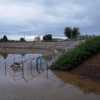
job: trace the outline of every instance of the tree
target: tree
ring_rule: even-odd
[[[25,42],[26,40],[25,39],[21,37],[20,40],[20,42]]]
[[[52,35],[51,34],[47,34],[43,36],[43,40],[52,40]]]
[[[7,36],[5,34],[1,40],[3,42],[7,42],[8,40]]]
[[[78,27],[74,27],[72,31],[72,38],[76,38],[80,35],[79,28]]]
[[[64,30],[64,35],[69,38],[72,38],[72,29],[70,27],[66,27]]]
[[[69,38],[70,39],[74,39],[78,37],[79,34],[80,36],[80,32],[78,27],[70,28],[71,27],[66,27],[64,30],[64,32],[65,36]]]

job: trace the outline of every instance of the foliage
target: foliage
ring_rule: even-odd
[[[25,42],[26,41],[25,38],[20,38],[20,42]]]
[[[80,33],[79,28],[75,27],[74,28],[66,27],[64,30],[64,35],[70,39],[74,39],[78,37],[79,34],[80,36]]]
[[[72,29],[69,27],[67,27],[64,29],[64,33],[66,37],[71,38],[72,34]]]
[[[75,68],[86,60],[90,57],[98,53],[100,53],[100,36],[98,36],[87,40],[83,43],[80,44],[80,45],[73,49],[69,51],[60,57],[60,58],[50,67],[54,69],[65,70],[69,70]]]
[[[5,34],[2,39],[0,41],[3,42],[7,42],[8,40],[7,36]]]
[[[46,41],[51,40],[52,40],[52,35],[51,34],[47,34],[43,36],[43,40],[48,40]]]
[[[80,35],[79,28],[75,27],[72,29],[72,38],[78,38],[76,37]]]

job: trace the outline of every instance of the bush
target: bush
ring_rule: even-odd
[[[52,35],[51,34],[47,34],[43,36],[43,40],[49,41],[47,40],[52,40]]]
[[[2,39],[0,41],[3,42],[8,42],[8,39],[6,35],[4,35]]]
[[[74,28],[69,27],[65,27],[64,31],[64,35],[70,39],[75,39],[80,35],[80,31],[78,27],[72,27]]]
[[[26,41],[25,38],[21,37],[23,38],[20,38],[20,42],[25,42]]]
[[[83,43],[82,43],[77,47],[69,51],[60,57],[51,67],[53,69],[65,70],[69,70],[75,68],[90,57],[98,53],[100,53],[100,36],[98,36],[87,40]]]

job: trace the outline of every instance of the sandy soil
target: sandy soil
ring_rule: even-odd
[[[99,54],[95,56],[94,56],[86,61],[78,67],[76,69],[72,70],[72,73],[74,73],[82,76],[82,78],[89,78],[93,80],[98,81],[100,82],[100,54]]]
[[[83,91],[86,93],[91,93],[92,92],[100,95],[100,83],[96,81],[92,80],[88,78],[86,79],[85,77],[84,79],[79,75],[74,73],[74,74],[70,72],[59,71],[55,71],[55,74],[62,80],[66,83],[69,84],[67,83],[74,85],[78,87]]]
[[[77,68],[72,70],[71,72],[61,71],[60,72],[58,71],[55,72],[57,76],[63,80],[67,83],[70,83],[80,87],[82,90],[89,92],[94,92],[100,94],[100,54],[99,54],[95,56],[94,56],[86,61],[78,67]]]

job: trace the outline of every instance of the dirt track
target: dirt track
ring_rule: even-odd
[[[0,53],[38,53],[47,54],[51,54],[55,52],[55,50],[62,52],[65,50],[67,50],[67,49],[75,47],[78,43],[79,44],[80,41],[63,41],[61,42],[1,42],[0,45]]]

